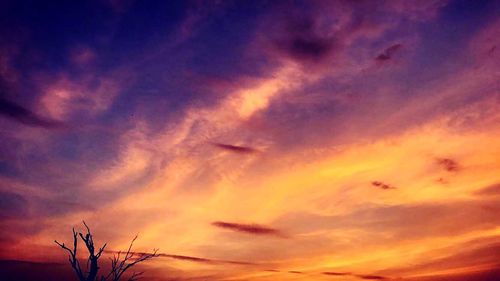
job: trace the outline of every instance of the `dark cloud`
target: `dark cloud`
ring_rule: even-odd
[[[392,58],[395,53],[400,49],[402,48],[402,44],[395,44],[387,48],[380,54],[375,58],[378,61],[386,61]]]
[[[281,272],[281,271],[273,269],[267,269],[263,271],[270,272]]]
[[[383,275],[411,275],[420,272],[439,272],[452,270],[456,268],[475,267],[479,267],[484,269],[489,268],[496,264],[499,266],[498,262],[500,259],[500,236],[492,236],[488,237],[484,237],[456,244],[446,248],[439,248],[434,250],[437,254],[450,253],[444,257],[436,258],[431,258],[421,263],[399,268],[385,270],[377,272]]]
[[[450,172],[457,172],[460,168],[459,164],[455,160],[448,158],[437,158],[436,160],[437,164],[447,171]]]
[[[342,276],[351,275],[351,273],[347,272],[337,272],[325,271],[327,272],[322,272],[323,275],[338,276]]]
[[[481,189],[475,192],[476,195],[485,196],[495,196],[500,195],[500,183],[496,183],[498,184],[494,184]]]
[[[484,270],[473,271],[465,273],[458,273],[434,275],[428,275],[424,277],[414,277],[404,278],[404,280],[409,281],[472,281],[470,280],[479,281],[496,281],[500,280],[500,266],[497,266],[496,268]]]
[[[308,59],[319,60],[329,54],[329,53],[332,48],[332,43],[325,39],[312,37],[305,37],[301,37],[293,38],[287,47],[289,52],[294,56],[298,58]]]
[[[243,146],[238,146],[229,144],[219,143],[211,143],[215,146],[221,149],[237,153],[246,154],[254,153],[258,151],[257,150],[251,147]]]
[[[1,97],[0,98],[0,114],[6,117],[15,121],[29,126],[46,128],[47,129],[55,129],[64,127],[64,124],[62,122],[48,118],[43,117],[38,115],[30,110],[20,105]]]
[[[376,275],[372,275],[356,274],[348,272],[337,272],[328,271],[320,273],[324,275],[335,276],[354,276],[362,279],[371,280],[382,280],[389,279],[388,277]]]
[[[171,254],[163,253],[159,253],[158,256],[161,257],[179,260],[198,263],[213,264],[239,265],[256,265],[256,263],[241,261],[226,260],[214,259],[205,258],[192,256],[182,255]],[[135,256],[141,256],[150,253],[140,252],[133,252],[132,255]],[[118,251],[108,250],[107,249],[106,253],[109,253],[113,254],[118,253]]]
[[[180,255],[164,254],[160,254],[161,257],[165,257],[175,259],[186,261],[196,262],[201,263],[215,263],[215,261],[209,259],[196,257]]]
[[[284,236],[279,230],[272,228],[256,224],[244,224],[227,222],[217,221],[211,224],[215,226],[221,228],[232,230],[237,232],[241,232],[250,234],[259,235],[269,235],[281,237],[285,237]]]
[[[292,18],[287,18],[283,19],[284,25],[279,33],[275,42],[276,47],[285,55],[301,62],[319,62],[331,55],[335,47],[335,42],[334,38],[322,35],[318,30],[318,25],[314,17],[306,15],[302,15]]]
[[[256,265],[256,263],[241,261],[226,260],[212,259],[203,258],[190,256],[181,255],[165,254],[160,254],[160,257],[163,257],[186,261],[202,263],[218,264],[222,264],[243,265]]]
[[[371,184],[376,187],[378,187],[385,190],[390,189],[396,189],[396,187],[390,185],[382,182],[380,181],[372,181]]]
[[[288,273],[297,274],[303,274],[303,272],[301,271],[297,271],[291,270],[293,271],[288,271]]]
[[[488,54],[492,55],[495,51],[496,49],[496,45],[492,46],[488,52]]]
[[[356,275],[354,276],[358,277],[362,279],[371,280],[384,280],[388,279],[388,277],[376,275]]]

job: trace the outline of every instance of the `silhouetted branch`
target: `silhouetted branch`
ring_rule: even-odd
[[[103,281],[108,281],[106,280],[115,281],[119,281],[123,274],[129,269],[139,263],[150,259],[159,255],[157,253],[158,249],[154,249],[153,253],[141,253],[137,259],[133,260],[135,253],[131,251],[134,243],[138,236],[136,235],[132,240],[122,260],[120,258],[122,253],[120,250],[111,260],[111,270],[109,274],[101,279]],[[142,272],[134,272],[128,281],[133,281],[138,280],[142,274]]]
[[[98,273],[99,268],[98,264],[98,260],[102,254],[106,246],[106,243],[99,249],[97,254],[95,254],[95,250],[93,238],[90,229],[84,221],[83,222],[87,232],[85,234],[81,233],[82,232],[77,233],[74,228],[72,229],[73,235],[73,249],[69,249],[64,243],[60,243],[56,240],[54,242],[69,253],[69,261],[77,276],[80,281],[95,281]],[[78,236],[82,239],[88,251],[89,255],[86,266],[86,274],[83,273],[77,258]]]
[[[80,281],[85,281],[86,279],[83,273],[82,273],[80,265],[77,258],[77,246],[78,238],[74,228],[72,229],[73,235],[73,249],[68,248],[65,244],[66,243],[61,243],[56,240],[54,240],[54,242],[69,253],[69,262],[72,267],[74,270],[77,276]]]
[[[134,272],[130,278],[129,277],[128,281],[136,281],[141,277],[144,272]]]
[[[54,242],[69,253],[69,262],[78,277],[79,281],[96,281],[99,269],[98,262],[104,251],[107,244],[106,243],[96,251],[92,235],[90,229],[84,220],[83,223],[87,233],[77,232],[72,228],[73,236],[73,249],[69,248],[63,243],[61,243],[56,240]],[[111,271],[105,276],[101,276],[100,281],[119,281],[125,272],[137,264],[158,256],[156,248],[152,253],[143,253],[137,254],[132,251],[132,247],[138,236],[136,235],[132,240],[127,250],[122,257],[122,251],[119,252],[111,258]],[[83,241],[88,252],[88,257],[86,265],[87,272],[83,273],[77,258],[78,237]],[[142,276],[143,272],[133,272],[127,281],[137,281]]]

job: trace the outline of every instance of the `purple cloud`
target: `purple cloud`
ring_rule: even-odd
[[[387,48],[380,54],[375,58],[378,61],[385,61],[391,59],[396,52],[402,48],[402,44],[395,44]]]
[[[62,122],[48,118],[43,117],[24,107],[18,104],[1,97],[0,98],[0,115],[3,115],[5,117],[28,126],[39,127],[47,129],[53,129],[62,128],[65,126]]]

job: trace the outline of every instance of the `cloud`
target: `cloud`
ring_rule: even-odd
[[[334,39],[318,34],[317,24],[314,18],[305,16],[307,17],[290,19],[286,24],[286,37],[279,39],[276,43],[278,48],[282,49],[286,54],[295,59],[301,61],[312,61],[317,62],[329,56],[334,48]]]
[[[449,172],[456,172],[460,170],[460,165],[455,160],[448,158],[437,158],[436,160],[437,164],[443,168],[445,170]]]
[[[395,189],[397,188],[393,186],[382,182],[380,181],[372,181],[371,183],[373,186],[378,187],[385,190],[390,189]]]
[[[245,146],[240,146],[228,144],[220,143],[211,143],[215,146],[221,149],[237,153],[245,154],[249,154],[257,152],[257,150],[251,147]]]
[[[279,57],[297,62],[312,67],[325,64],[333,57],[340,47],[339,45],[338,38],[333,35],[333,33],[325,30],[325,25],[332,29],[332,24],[326,24],[328,19],[321,15],[312,15],[302,11],[298,11],[294,8],[288,7],[287,12],[278,16],[274,15],[270,17],[269,21],[264,25],[268,32],[264,34],[269,37],[266,38],[269,51]]]
[[[140,146],[140,144],[133,142],[128,139],[135,137],[128,134],[122,134],[121,138],[124,144],[122,149],[116,160],[111,164],[97,172],[92,179],[87,182],[88,186],[95,190],[105,191],[114,190],[120,190],[125,191],[129,187],[134,185],[142,181],[147,181],[151,175],[155,173],[159,165],[158,163],[163,155]]]
[[[393,1],[384,3],[387,9],[399,13],[404,16],[412,20],[419,21],[428,21],[434,18],[438,15],[440,10],[448,5],[452,1],[446,0],[427,0],[425,1]]]
[[[279,270],[271,269],[267,269],[263,271],[270,272],[282,272]]]
[[[81,47],[77,47],[71,52],[70,59],[73,63],[79,66],[84,66],[90,63],[94,60],[96,59],[96,54],[92,49],[88,47],[80,46]]]
[[[299,234],[312,233],[323,230],[338,231],[355,229],[372,233],[389,232],[391,236],[381,237],[372,237],[369,241],[381,243],[378,239],[387,239],[386,242],[393,240],[416,239],[422,239],[428,237],[441,237],[458,235],[475,231],[494,228],[496,224],[500,223],[500,219],[494,213],[500,211],[500,206],[498,200],[472,200],[470,201],[456,201],[452,202],[388,205],[381,205],[362,208],[343,215],[332,216],[301,213],[290,213],[277,220],[274,224],[294,230]]]
[[[387,277],[377,275],[353,275],[362,279],[369,280],[385,280],[389,278]]]
[[[241,261],[215,259],[213,259],[183,255],[172,254],[162,253],[158,253],[158,256],[161,257],[179,260],[184,261],[199,263],[214,264],[239,265],[257,265],[257,263]],[[140,252],[132,252],[133,257],[134,256],[142,256],[150,253]],[[104,252],[115,254],[119,252],[120,251],[107,250]]]
[[[497,183],[483,188],[474,192],[474,194],[484,196],[496,196],[500,195],[500,183]]]
[[[6,117],[22,124],[35,127],[39,127],[47,129],[57,129],[65,127],[64,123],[53,119],[43,117],[24,107],[18,104],[1,97],[0,98],[0,114]]]
[[[352,275],[352,273],[348,272],[338,272],[326,271],[321,273],[325,275],[336,276],[341,276]]]
[[[43,90],[43,94],[39,101],[39,108],[50,115],[53,118],[64,120],[71,119],[78,116],[90,117],[94,117],[99,114],[105,112],[112,104],[119,91],[118,82],[108,77],[101,77],[97,74],[87,75],[82,77],[74,78],[63,75],[58,77],[51,83],[44,82],[40,86]]]
[[[380,54],[375,58],[378,61],[385,61],[391,59],[398,50],[402,48],[402,44],[395,44],[387,48]]]
[[[466,272],[460,272],[448,274],[433,274],[424,276],[412,277],[405,278],[404,280],[413,281],[468,281],[472,280],[477,281],[493,281],[500,280],[500,267],[484,270],[473,270]]]
[[[227,4],[228,9],[214,11],[209,18],[186,20],[186,31],[173,50],[155,39],[116,47],[106,30],[95,33],[101,40],[81,43],[89,50],[74,53],[69,68],[41,55],[39,63],[15,62],[23,76],[29,78],[34,73],[22,66],[45,65],[68,76],[58,76],[27,100],[39,106],[37,113],[58,120],[77,118],[97,124],[107,132],[79,131],[63,137],[55,136],[40,146],[32,135],[8,142],[4,149],[12,151],[5,163],[15,163],[21,177],[29,182],[56,180],[65,184],[40,186],[51,194],[70,194],[99,206],[87,213],[72,214],[62,211],[73,207],[35,197],[36,205],[27,196],[3,195],[9,202],[1,210],[10,217],[32,211],[20,207],[26,200],[43,226],[43,234],[18,232],[15,223],[2,222],[1,228],[20,235],[13,241],[34,245],[33,249],[61,233],[60,220],[70,224],[84,215],[96,222],[96,236],[112,243],[120,242],[125,233],[140,231],[145,234],[140,247],[152,246],[187,255],[164,254],[158,267],[174,265],[199,276],[212,276],[216,270],[227,276],[215,280],[270,280],[247,267],[228,267],[240,260],[266,264],[265,268],[318,270],[311,279],[342,279],[342,275],[320,274],[325,269],[371,273],[375,276],[397,276],[378,271],[401,263],[412,264],[451,252],[454,248],[427,257],[428,250],[446,243],[495,231],[497,202],[490,197],[469,197],[475,187],[496,182],[498,146],[492,140],[498,135],[482,120],[493,120],[494,114],[480,109],[460,116],[460,123],[482,123],[473,134],[463,133],[463,126],[454,126],[451,134],[447,122],[434,123],[437,117],[446,115],[456,108],[470,108],[477,99],[494,92],[497,79],[483,79],[477,74],[494,76],[497,71],[462,69],[462,64],[479,64],[461,44],[448,43],[446,39],[462,32],[450,33],[439,28],[456,25],[447,22],[450,16],[433,23],[428,15],[438,15],[436,5],[369,1],[301,2],[290,16],[277,16],[274,1],[251,6]],[[137,81],[131,84],[94,74],[112,69],[121,56],[130,60],[130,72],[139,74]],[[136,34],[150,22],[140,20],[143,9],[132,9],[112,22],[118,34],[128,34],[127,27],[134,26]],[[429,155],[451,155],[460,153],[460,163],[467,164],[467,173],[447,173],[430,158],[434,169],[429,169]],[[374,72],[374,60],[389,62],[403,49],[393,42],[399,42],[410,54],[395,68]],[[233,84],[212,86],[188,77],[220,75],[223,81],[230,80]],[[264,222],[266,226],[219,221],[225,226],[199,227],[217,218],[229,220],[233,218],[245,218],[247,222]],[[245,239],[240,235],[274,235],[282,230],[295,234],[290,239]],[[234,40],[241,44],[241,70],[227,65],[226,61],[238,61],[227,53],[236,49]],[[254,25],[264,17],[252,14],[261,8],[270,20],[255,30]],[[441,48],[462,59],[447,58],[435,50]],[[4,251],[24,257],[24,253],[9,245]],[[142,49],[141,45],[162,45],[154,52]],[[436,184],[435,179],[442,176],[450,181],[446,186]],[[282,270],[284,280],[301,278]],[[212,51],[202,52],[212,42],[221,54]],[[104,81],[117,82],[108,88],[97,86]],[[292,5],[280,3],[285,15]],[[202,59],[207,53],[213,63],[207,65]],[[12,140],[11,132],[4,130],[1,136]],[[54,44],[53,53],[67,54]],[[491,50],[492,42],[488,41],[482,53]],[[120,25],[131,20],[145,24]],[[265,46],[255,35],[269,39]],[[417,126],[423,130],[407,132],[408,128]],[[472,38],[471,32],[464,32],[463,39]],[[252,155],[264,147],[266,153]],[[109,139],[108,129],[117,132]],[[42,205],[56,210],[43,211]],[[435,26],[434,32],[421,32]],[[249,55],[255,64],[247,65]],[[6,170],[2,161],[0,171]],[[214,140],[227,142],[207,143]]]
[[[470,274],[474,275],[477,274],[481,275],[490,271],[499,269],[498,259],[500,258],[500,236],[495,236],[486,236],[470,240],[463,241],[449,246],[435,248],[426,254],[427,257],[415,263],[410,266],[404,265],[383,270],[379,272],[384,275],[411,276],[429,276],[429,280],[455,280],[450,277]],[[412,278],[408,277],[407,280],[421,280],[418,278]],[[468,280],[481,280],[475,278],[465,279]],[[437,278],[439,275],[441,279]]]
[[[226,222],[221,221],[217,221],[212,223],[212,225],[213,225],[220,228],[232,230],[237,232],[241,232],[250,234],[259,235],[269,235],[281,237],[285,237],[284,236],[279,230],[272,228],[256,224],[245,224]]]
[[[161,257],[165,257],[175,259],[186,261],[202,263],[215,263],[215,261],[210,259],[203,258],[190,256],[180,255],[164,254],[160,254]]]
[[[80,203],[80,202],[68,200],[54,195],[50,196],[37,195],[34,192],[30,194],[22,194],[17,190],[10,191],[0,190],[0,218],[15,219],[28,219],[43,216],[58,216],[70,213],[85,211],[93,211],[96,209],[89,205]]]
[[[356,274],[349,272],[338,272],[327,271],[320,273],[324,275],[335,276],[352,276],[357,277],[361,279],[370,280],[384,280],[389,279],[388,277],[376,275],[372,275]]]

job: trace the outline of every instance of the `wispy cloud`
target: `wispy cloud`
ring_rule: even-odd
[[[217,227],[234,231],[256,235],[268,235],[282,237],[286,237],[283,233],[277,229],[261,225],[255,224],[247,224],[227,222],[220,221],[216,221],[211,224]]]
[[[219,259],[212,259],[192,256],[172,254],[162,253],[158,253],[158,256],[161,257],[179,260],[183,261],[199,263],[227,265],[257,265],[257,263],[242,261],[227,260]],[[149,253],[139,252],[132,252],[133,257],[134,256],[141,256]],[[118,251],[108,250],[104,252],[114,254],[118,253]]]
[[[25,107],[4,98],[0,97],[0,114],[5,117],[28,126],[39,127],[47,129],[57,129],[64,128],[65,124],[63,122],[53,119],[41,116],[37,114]]]
[[[362,279],[369,280],[385,280],[390,278],[382,276],[376,275],[356,275],[354,276],[358,277]]]
[[[160,1],[146,5],[140,1],[76,3],[50,6],[35,2],[28,9],[15,1],[0,5],[3,25],[0,29],[0,73],[13,90],[0,98],[0,230],[1,257],[46,260],[65,257],[53,256],[46,242],[67,235],[67,230],[83,218],[90,223],[98,239],[119,246],[127,234],[141,232],[139,249],[160,248],[166,252],[148,268],[152,280],[238,280],[374,280],[455,274],[470,269],[482,270],[498,259],[499,191],[500,115],[498,88],[499,23],[496,2],[432,1],[272,1],[211,3]],[[30,128],[63,129],[66,123],[83,128],[56,133]],[[40,12],[35,22],[29,9]]]
[[[321,273],[325,275],[336,276],[343,276],[350,275],[353,273],[345,272],[336,272],[330,271],[326,271]]]
[[[246,154],[254,153],[258,151],[257,150],[251,147],[247,146],[241,146],[228,144],[220,143],[211,143],[216,147],[225,150],[237,153]]]

